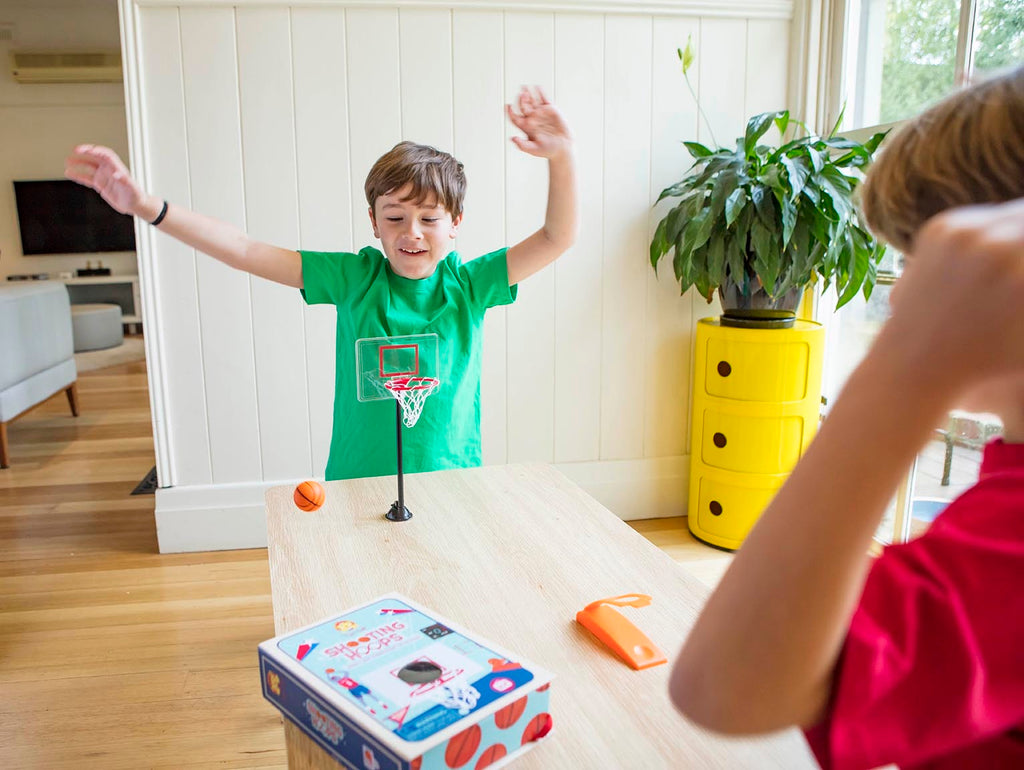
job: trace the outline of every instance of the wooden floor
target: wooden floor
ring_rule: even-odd
[[[157,554],[153,495],[130,495],[154,463],[145,363],[131,363],[83,374],[79,376],[80,417],[71,417],[63,392],[10,425],[11,467],[0,474],[0,768],[88,768],[287,767],[279,714],[260,696],[256,645],[274,634],[266,549],[188,554]],[[636,528],[711,586],[719,579],[731,556],[698,543],[689,536],[683,518],[633,522]]]

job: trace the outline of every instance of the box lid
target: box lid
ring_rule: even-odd
[[[261,650],[350,718],[407,760],[419,756],[479,720],[551,681],[553,675],[401,595],[387,594],[360,606],[261,643]]]

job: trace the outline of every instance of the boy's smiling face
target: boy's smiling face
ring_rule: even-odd
[[[393,271],[400,276],[411,279],[422,279],[433,275],[439,262],[448,254],[451,239],[455,239],[462,216],[453,220],[450,213],[437,203],[436,197],[430,195],[423,201],[417,202],[409,198],[413,189],[410,184],[401,189],[379,196],[369,213],[375,237],[379,238]]]

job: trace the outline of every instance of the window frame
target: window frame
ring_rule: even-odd
[[[851,10],[866,9],[866,2],[888,2],[884,0],[809,0],[804,10],[805,24],[820,19],[821,42],[825,43],[826,51],[816,70],[805,67],[805,75],[818,75],[817,88],[806,87],[804,97],[807,122],[815,127],[820,134],[838,123],[844,111],[846,101],[844,90],[850,82],[847,77],[851,67],[864,68],[862,41],[867,37],[858,29],[856,33],[858,45],[855,55],[850,51],[851,35]],[[959,0],[960,10],[954,58],[954,80],[951,92],[964,86],[973,73],[975,40],[979,0]],[[918,455],[914,459],[897,488],[891,544],[906,542],[910,539],[914,488],[918,465]],[[905,120],[879,124],[840,126],[840,134],[861,143],[877,132],[898,128]],[[892,270],[878,270],[877,283],[882,285],[895,283],[900,273]],[[819,287],[814,305],[817,316],[821,316],[821,293]],[[875,541],[883,545],[887,544],[876,532]],[[818,317],[827,326],[835,321]],[[814,57],[806,54],[805,61],[812,62]],[[858,24],[866,13],[862,10]]]

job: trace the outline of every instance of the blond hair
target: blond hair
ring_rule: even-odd
[[[452,156],[433,147],[403,141],[377,160],[367,176],[364,187],[366,198],[372,211],[378,197],[400,190],[408,185],[412,188],[406,199],[419,205],[432,196],[455,219],[461,214],[466,188],[466,181],[463,165]]]
[[[1024,196],[1024,65],[956,92],[906,124],[884,144],[861,189],[862,212],[871,231],[902,251],[908,251],[918,230],[930,218],[946,209],[962,205],[1003,202]]]

